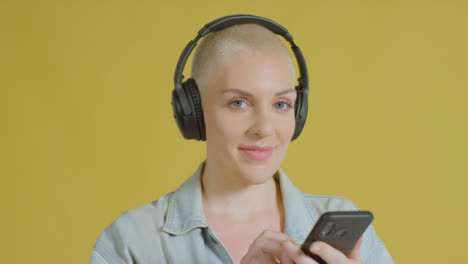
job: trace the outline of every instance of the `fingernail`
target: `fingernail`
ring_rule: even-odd
[[[316,244],[314,244],[311,249],[312,252],[318,253],[320,250],[320,246]]]

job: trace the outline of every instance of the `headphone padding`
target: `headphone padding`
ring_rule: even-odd
[[[201,104],[201,99],[199,91],[195,81],[193,78],[189,78],[186,82],[186,86],[185,86],[187,94],[189,94],[192,100],[191,101],[192,105],[191,107],[193,111],[194,115],[194,122],[196,127],[190,128],[196,130],[197,130],[197,140],[200,140],[205,141],[206,139],[204,117]]]
[[[295,140],[300,134],[303,128],[305,122],[304,121],[300,114],[301,114],[302,109],[303,105],[303,95],[299,88],[300,87],[296,87],[297,94],[295,106],[295,122],[296,120],[295,130],[292,138],[291,141]]]

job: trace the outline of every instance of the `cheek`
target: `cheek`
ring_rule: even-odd
[[[206,130],[207,140],[212,141],[221,142],[225,145],[228,144],[238,144],[241,137],[245,128],[246,122],[240,118],[236,118],[225,111],[218,109],[212,109],[214,110],[205,113],[205,126]]]
[[[294,133],[295,129],[295,118],[293,117],[291,118],[289,118],[282,123],[285,125],[283,125],[279,128],[281,140],[284,143],[289,143]]]
[[[295,119],[289,119],[287,120],[283,120],[283,125],[279,128],[278,133],[278,138],[279,142],[276,162],[280,162],[281,163],[284,159],[286,155],[289,145],[290,142],[294,133],[295,127]]]

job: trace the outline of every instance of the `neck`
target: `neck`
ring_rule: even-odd
[[[283,207],[280,189],[273,176],[263,183],[259,184],[253,184],[243,181],[234,175],[230,175],[229,172],[223,171],[207,163],[202,174],[202,180],[203,206],[205,211],[219,215],[230,215],[242,218],[250,216],[254,214],[267,212],[271,213],[274,212],[282,216]]]

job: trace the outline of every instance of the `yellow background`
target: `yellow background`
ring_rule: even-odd
[[[310,72],[309,116],[303,134],[292,144],[282,168],[303,192],[347,197],[361,207],[375,212],[375,228],[397,263],[466,263],[467,211],[468,144],[467,105],[468,36],[467,1],[436,1],[258,1],[124,1],[120,0],[40,1],[9,0],[0,2],[1,56],[0,100],[1,128],[1,258],[3,263],[86,263],[99,233],[124,211],[150,202],[179,186],[196,168],[205,156],[204,143],[183,140],[173,119],[170,98],[173,87],[173,74],[178,57],[187,43],[205,23],[224,15],[244,13],[268,17],[286,26],[304,53]]]

